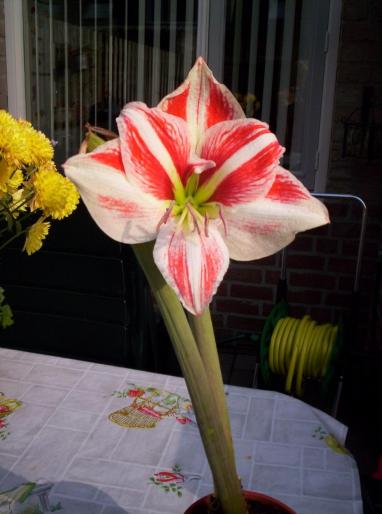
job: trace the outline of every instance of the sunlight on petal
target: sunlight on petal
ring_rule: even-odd
[[[200,188],[197,195],[197,201],[204,201],[208,200],[220,202],[225,205],[231,205],[251,201],[256,198],[265,196],[272,185],[275,175],[275,168],[284,150],[277,140],[276,136],[269,131],[267,125],[253,119],[225,121],[211,127],[206,133],[199,146],[200,153],[203,158],[215,161],[217,167],[203,174],[200,181]]]
[[[87,154],[79,154],[70,158],[64,165],[65,174],[73,181],[80,191],[82,199],[94,220],[103,231],[111,238],[118,241],[131,244],[148,241],[155,239],[157,231],[157,224],[166,208],[166,203],[149,196],[130,184],[120,166],[121,160],[118,156],[119,146],[119,140],[113,140],[97,148],[94,152]]]
[[[187,171],[187,166],[190,154],[190,144],[187,125],[180,118],[164,113],[158,109],[150,109],[144,103],[135,102],[126,105],[117,121],[121,142],[122,157],[127,177],[136,185],[159,199],[171,199],[173,190],[182,189],[182,177]]]
[[[219,232],[215,226],[209,226],[208,237],[204,233],[196,231],[186,234],[181,230],[176,231],[176,226],[173,221],[161,227],[154,249],[154,260],[166,280],[175,291],[186,309],[194,314],[201,314],[205,308],[210,302],[228,268],[229,262],[228,250]]]
[[[245,115],[239,103],[227,87],[217,82],[212,73],[203,59],[199,57],[183,83],[174,91],[162,99],[158,106],[161,110],[180,117],[186,120],[190,128],[193,148],[195,147],[199,139],[209,127],[219,122],[232,119],[245,118]]]
[[[277,252],[294,240],[296,233],[308,230],[329,223],[328,211],[322,202],[311,196],[304,186],[288,171],[278,166],[277,177],[274,184],[266,197],[251,203],[225,209],[224,213],[226,218],[228,235],[226,241],[232,259],[244,261],[259,259]]]

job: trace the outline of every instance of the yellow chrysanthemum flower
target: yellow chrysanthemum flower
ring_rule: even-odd
[[[12,169],[6,162],[5,159],[1,159],[0,162],[0,191],[4,192],[7,191],[7,183],[11,173]]]
[[[8,191],[13,192],[17,190],[21,185],[23,182],[24,178],[22,170],[18,169],[17,170],[13,172],[9,178],[7,183]]]
[[[33,177],[33,185],[36,193],[31,205],[33,209],[41,208],[46,216],[50,216],[54,219],[61,219],[71,214],[77,206],[79,201],[79,194],[73,183],[68,179],[52,169],[48,167],[41,167]]]
[[[28,204],[24,202],[27,193],[26,192],[23,188],[21,188],[12,193],[12,202],[10,205],[10,209],[13,211],[12,214],[15,219],[18,218],[19,214],[26,211],[28,208]]]
[[[37,130],[27,121],[21,119],[17,120],[4,110],[0,110],[0,221],[8,227],[9,231],[2,240],[2,247],[6,246],[15,236],[26,234],[24,250],[30,255],[39,250],[50,229],[50,222],[45,220],[49,217],[56,219],[61,219],[71,214],[79,203],[79,194],[73,183],[58,172],[52,159],[54,152],[52,144],[44,134]],[[42,210],[42,215],[38,221],[29,226],[31,222],[26,215],[22,217],[22,213],[35,211]],[[16,221],[21,221],[22,225]]]
[[[30,149],[30,153],[29,160],[28,164],[38,165],[53,158],[54,151],[51,143],[47,137],[41,132],[34,129],[28,121],[20,119],[18,122],[19,126],[23,133],[25,137],[28,141]]]
[[[3,110],[0,110],[0,156],[4,165],[6,164],[10,169],[10,173],[22,164],[28,162],[30,155],[30,145],[24,133],[19,124],[10,114]]]
[[[42,132],[35,130],[29,122],[25,120],[16,120],[6,111],[0,109],[0,156],[11,169],[10,173],[16,168],[26,165],[33,165],[37,166],[53,158],[53,147],[50,141]]]
[[[51,223],[43,221],[45,219],[41,217],[38,221],[29,227],[27,233],[25,243],[23,249],[29,256],[39,250],[42,246],[42,242],[48,234]]]
[[[55,163],[51,160],[45,162],[39,166],[38,171],[46,171],[58,173],[57,170]]]

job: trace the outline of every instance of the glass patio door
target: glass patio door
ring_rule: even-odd
[[[219,20],[223,19],[224,29],[217,49],[211,48],[216,65],[221,71],[221,79],[236,95],[248,117],[255,117],[267,122],[286,148],[283,165],[294,172],[308,187],[313,187],[314,175],[318,165],[318,143],[327,40],[327,32],[330,6],[330,0],[217,0],[211,2],[209,48],[219,36]]]
[[[86,122],[114,129],[115,119],[125,102],[139,100],[155,106],[160,98],[173,89],[183,80],[198,54],[203,54],[219,80],[224,82],[235,94],[247,115],[267,121],[286,149],[283,163],[311,188],[313,184],[318,157],[317,150],[319,133],[330,0],[24,0],[24,19],[28,118],[56,142],[56,159],[58,163],[77,151]]]
[[[111,129],[115,128],[115,119],[123,105],[128,101],[140,100],[154,106],[166,92],[173,89],[183,78],[192,65],[195,58],[197,5],[195,0],[139,0],[26,0],[24,13],[27,81],[27,95],[28,117],[56,142],[56,160],[61,163],[68,155],[76,153],[83,134],[83,125],[87,122]]]

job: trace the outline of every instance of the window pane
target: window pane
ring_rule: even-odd
[[[241,103],[247,116],[260,118],[268,123],[286,149],[282,164],[291,169],[310,186],[314,175],[314,154],[317,147],[325,60],[325,41],[328,19],[329,1],[318,2],[311,0],[227,0],[226,9],[226,24],[224,62],[224,82],[230,87]]]
[[[29,117],[33,123],[57,142],[56,159],[58,163],[63,162],[67,156],[77,152],[83,133],[82,127],[87,122],[116,130],[115,119],[123,105],[128,101],[139,100],[153,106],[168,92],[181,82],[195,59],[197,10],[197,0],[27,0],[25,22],[27,80],[29,100]]]

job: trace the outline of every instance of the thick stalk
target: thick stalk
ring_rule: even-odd
[[[248,514],[237,474],[232,443],[227,437],[220,417],[216,412],[215,398],[212,394],[206,371],[184,311],[174,291],[167,285],[153,260],[152,252],[153,248],[152,242],[144,244],[133,245],[134,252],[148,280],[156,299],[172,342],[189,391],[206,454],[211,468],[216,490],[215,492],[224,514]]]
[[[202,360],[204,364],[215,401],[217,410],[224,425],[227,437],[231,437],[231,433],[230,422],[225,395],[224,386],[212,321],[209,308],[208,306],[200,316],[188,315],[190,325],[198,347]]]

